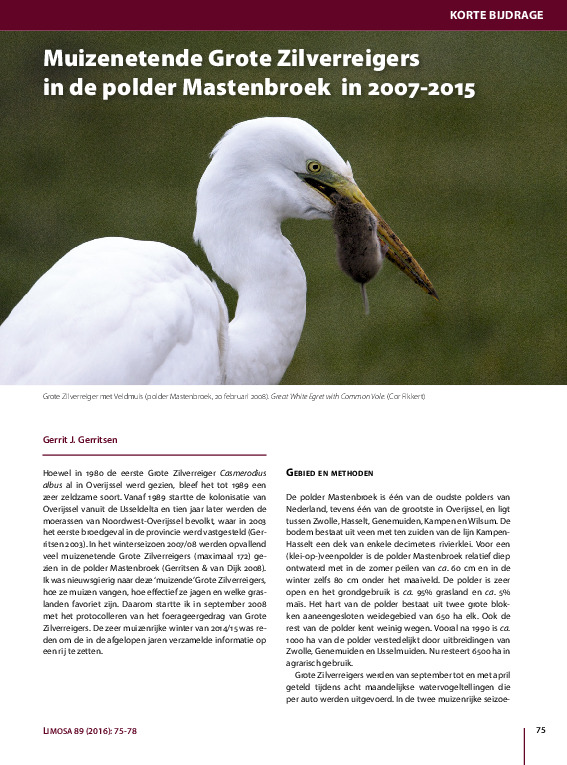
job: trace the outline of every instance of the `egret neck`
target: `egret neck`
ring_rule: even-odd
[[[234,318],[229,324],[226,366],[226,384],[278,384],[293,356],[301,335],[306,313],[306,277],[299,260],[289,242],[281,232],[279,216],[262,214],[259,210],[238,210],[238,205],[225,205],[222,216],[198,215],[195,231],[215,272],[238,292],[238,301]]]

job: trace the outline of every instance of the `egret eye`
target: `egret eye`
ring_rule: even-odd
[[[307,169],[310,173],[314,173],[315,174],[320,172],[322,168],[322,166],[320,162],[316,161],[309,161],[307,164]]]

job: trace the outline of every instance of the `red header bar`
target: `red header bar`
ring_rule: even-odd
[[[567,3],[556,0],[534,0],[532,5],[523,0],[479,2],[475,4],[468,0],[446,1],[440,4],[415,1],[387,3],[370,0],[344,4],[332,3],[327,0],[288,0],[278,3],[253,0],[247,2],[179,4],[174,6],[156,3],[142,4],[133,0],[102,0],[82,4],[68,0],[61,0],[56,3],[41,3],[32,0],[26,3],[13,3],[3,8],[0,27],[5,30],[287,30],[376,30],[567,30]]]

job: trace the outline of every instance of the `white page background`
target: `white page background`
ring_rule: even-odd
[[[523,731],[526,727],[527,764],[555,764],[563,748],[565,671],[563,613],[565,514],[563,437],[565,425],[562,387],[474,387],[356,388],[324,387],[236,388],[237,393],[425,392],[425,400],[357,401],[123,401],[45,400],[44,393],[173,392],[177,388],[74,388],[13,387],[0,390],[5,417],[2,455],[3,533],[2,551],[4,693],[12,762],[20,763],[194,762],[200,765],[282,763],[343,765],[344,761],[433,765],[514,764],[523,762]],[[512,656],[503,657],[443,656],[375,656],[374,671],[512,671],[510,704],[305,704],[285,705],[285,593],[284,524],[286,492],[331,491],[337,487],[321,478],[287,478],[285,469],[372,469],[372,478],[341,479],[341,491],[508,493],[512,496]],[[267,453],[251,461],[268,469],[270,532],[270,638],[267,646],[137,646],[106,648],[104,656],[51,656],[42,654],[42,469],[79,467],[78,458],[45,458],[41,454],[70,448],[43,444],[42,437],[72,434],[118,436],[118,445],[89,447],[93,453]],[[137,727],[137,735],[43,735],[43,727]],[[103,469],[171,467],[172,458],[97,458]],[[250,458],[207,458],[193,458],[192,467],[250,467]],[[536,734],[536,726],[546,726],[546,734]]]

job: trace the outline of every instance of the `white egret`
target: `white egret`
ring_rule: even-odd
[[[306,311],[306,277],[289,241],[281,234],[281,222],[288,218],[331,218],[335,193],[362,204],[378,218],[377,232],[388,257],[426,291],[435,296],[432,285],[419,265],[354,183],[351,168],[313,126],[296,118],[259,118],[235,125],[218,143],[198,187],[194,239],[201,244],[215,272],[239,293],[235,317],[229,324],[227,310],[218,288],[181,251],[160,243],[114,238],[95,239],[71,250],[43,275],[0,327],[0,383],[12,384],[274,384],[280,382],[300,339]]]

